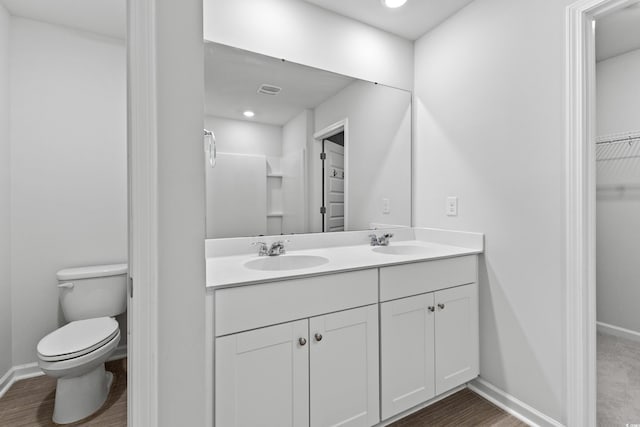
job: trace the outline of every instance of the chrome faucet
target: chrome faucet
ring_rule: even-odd
[[[277,241],[273,243],[272,244],[268,251],[267,255],[270,256],[276,256],[285,254],[286,252],[284,241]]]
[[[369,235],[370,239],[370,245],[373,246],[388,246],[389,244],[390,239],[394,236],[392,233],[386,233],[381,236],[377,237],[374,233]]]
[[[255,242],[250,245],[254,246],[258,246],[258,256],[275,256],[282,255],[286,253],[285,245],[285,241],[277,241],[272,243],[270,247],[264,242]]]

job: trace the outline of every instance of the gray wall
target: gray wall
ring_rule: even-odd
[[[417,120],[415,138],[416,226],[486,232],[486,252],[480,261],[480,373],[484,379],[511,395],[560,422],[565,422],[565,347],[564,176],[564,29],[565,9],[573,0],[543,1],[477,0],[417,41],[415,47],[415,112]],[[459,217],[447,217],[445,213],[446,196],[459,196]]]
[[[11,250],[12,264],[11,271],[13,330],[13,365],[37,362],[36,345],[41,338],[65,323],[58,302],[56,271],[66,267],[127,262],[126,91],[126,57],[124,41],[12,16],[10,65],[11,75]]]
[[[0,379],[12,367],[11,294],[11,244],[10,235],[11,231],[10,216],[10,147],[9,124],[9,40],[10,16],[4,7],[0,2]]]
[[[158,420],[160,426],[202,426],[205,422],[205,289],[205,257],[204,250],[205,228],[205,180],[202,144],[204,96],[204,51],[202,34],[202,0],[157,0],[156,5],[157,62],[158,172],[159,221],[158,322],[159,343],[158,352]]]

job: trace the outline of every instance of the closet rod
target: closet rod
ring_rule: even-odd
[[[636,134],[637,135],[630,135],[625,137],[621,137],[612,139],[606,139],[596,142],[596,145],[607,144],[616,144],[625,142],[630,143],[635,142],[640,140],[640,135]]]

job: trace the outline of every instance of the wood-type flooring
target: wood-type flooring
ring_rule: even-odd
[[[470,390],[464,389],[430,406],[394,423],[390,427],[442,427],[449,426],[462,427],[469,426],[520,427],[527,425],[500,409]],[[57,426],[51,421],[55,395],[55,379],[43,376],[16,382],[0,400],[0,427],[14,427]],[[83,426],[118,427],[126,426],[127,418],[127,396],[126,359],[106,363],[106,369],[114,373],[114,383],[106,403],[98,412],[83,420],[67,426]]]

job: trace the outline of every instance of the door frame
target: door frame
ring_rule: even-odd
[[[349,199],[349,150],[349,127],[348,118],[344,118],[318,131],[313,134],[314,144],[318,143],[322,144],[323,140],[328,138],[341,132],[344,132],[344,161],[345,165],[344,170],[344,231],[349,231],[348,225],[349,211],[349,207],[347,202]]]
[[[595,158],[596,120],[596,86],[595,19],[638,2],[638,0],[579,0],[566,8],[565,43],[566,48],[565,87],[566,118],[565,141],[566,181],[565,249],[566,254],[566,401],[568,426],[595,427],[597,422],[596,413],[597,393],[596,340],[597,333],[596,322],[596,165]]]

